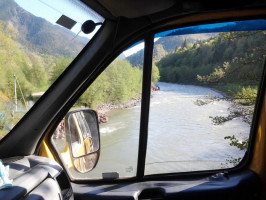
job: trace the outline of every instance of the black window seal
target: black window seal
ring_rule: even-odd
[[[152,34],[146,37],[144,41],[145,41],[144,55],[143,74],[142,94],[141,109],[140,125],[139,138],[138,158],[137,169],[137,179],[139,180],[143,179],[144,175],[145,167],[146,154],[147,146],[148,134],[149,112],[150,105],[151,83],[152,61],[153,52],[154,40],[154,35]]]

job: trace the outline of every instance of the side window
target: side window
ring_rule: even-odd
[[[261,80],[265,55],[265,46],[266,36],[265,31],[216,32],[211,32],[195,34],[183,34],[190,29],[184,28],[157,34],[157,39],[154,45],[154,54],[153,63],[159,68],[160,79],[157,83],[151,99],[150,108],[149,129],[145,170],[145,175],[167,173],[185,172],[231,168],[238,165],[243,158],[247,150],[256,99],[259,85]],[[234,22],[238,27],[251,27],[258,21]],[[225,23],[224,27],[230,27],[233,23]],[[216,25],[205,25],[206,29],[212,26],[222,28]],[[195,30],[200,30],[200,26],[198,26]]]
[[[64,125],[60,124],[53,135],[52,142],[65,164],[71,177],[75,179],[101,179],[106,177],[125,178],[136,176],[139,142],[140,113],[141,103],[142,77],[142,65],[143,61],[135,63],[129,61],[129,56],[139,48],[139,44],[125,51],[112,62],[83,94],[71,109],[74,110],[89,108],[97,111],[100,131],[100,136],[101,148],[100,157],[96,167],[91,171],[87,173],[80,173],[74,170],[73,167],[66,157],[67,153],[66,137],[64,129]],[[79,138],[72,137],[77,143],[76,147],[79,148]],[[143,51],[137,55],[143,60]],[[76,149],[77,153],[80,150]],[[143,41],[140,45],[143,45]]]

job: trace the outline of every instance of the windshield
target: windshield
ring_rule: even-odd
[[[1,65],[0,84],[0,140],[9,132],[44,93],[86,45],[99,29],[104,19],[94,11],[78,0],[59,0],[55,1],[51,0],[8,0],[10,1],[0,0],[0,39],[1,43],[0,54]],[[99,24],[91,34],[84,34],[81,30],[82,25],[86,20],[91,20]]]

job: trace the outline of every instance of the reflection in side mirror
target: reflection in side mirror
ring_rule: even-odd
[[[99,128],[97,115],[95,111],[88,109],[84,109],[82,110],[78,110],[72,111],[67,114],[65,118],[65,129],[67,142],[69,146],[71,154],[72,163],[77,171],[83,173],[87,172],[91,170],[96,166],[99,156],[100,151],[100,147]]]

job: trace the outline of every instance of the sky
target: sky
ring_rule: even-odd
[[[135,43],[137,44],[133,45],[123,52],[123,54],[127,57],[135,53],[144,48],[144,42],[139,42],[141,43]],[[159,39],[160,39],[159,37],[157,38],[155,38],[154,41],[155,42]]]
[[[131,55],[144,48],[144,42],[142,42],[136,45],[134,45],[130,47],[122,53],[127,57]]]

